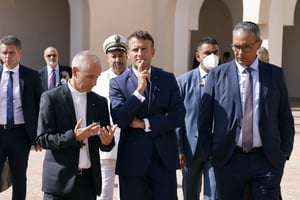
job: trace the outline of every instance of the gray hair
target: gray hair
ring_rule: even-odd
[[[258,54],[262,54],[266,56],[268,58],[269,58],[269,54],[268,50],[264,47],[263,46],[261,47],[260,48],[257,52]]]
[[[1,38],[0,43],[1,44],[9,45],[13,45],[17,47],[19,49],[21,49],[21,43],[20,41],[17,37],[10,35],[6,36],[5,36]]]
[[[257,24],[249,21],[244,21],[239,23],[234,27],[233,32],[241,30],[241,31],[246,32],[253,32],[255,34],[256,38],[256,40],[261,40],[261,37],[260,30]]]
[[[91,51],[85,50],[86,51],[81,51],[79,52],[73,57],[72,62],[72,67],[76,66],[80,71],[84,71],[84,70],[88,69],[90,61],[93,63],[98,64],[96,65],[101,65],[100,60],[96,54]]]

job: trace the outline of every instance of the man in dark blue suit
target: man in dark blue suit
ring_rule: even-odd
[[[179,167],[177,144],[176,139],[175,128],[183,125],[185,111],[176,80],[173,74],[164,71],[151,65],[151,61],[155,53],[154,45],[154,41],[151,35],[145,31],[136,31],[128,37],[128,57],[132,63],[126,71],[116,78],[111,79],[110,86],[111,113],[114,122],[118,124],[121,129],[116,168],[116,172],[119,176],[120,190],[120,198],[123,200],[146,200],[150,199],[163,200],[173,200],[177,199],[177,190],[176,171]]]
[[[198,125],[197,121],[200,107],[201,93],[205,84],[206,77],[210,69],[217,66],[219,62],[219,48],[218,43],[213,37],[204,37],[200,39],[195,56],[195,57],[199,63],[198,67],[181,75],[177,79],[182,98],[186,109],[185,122],[184,126],[176,129],[176,132],[178,140],[179,157],[182,170],[182,174],[183,178],[182,181],[183,195],[185,200],[199,200],[202,183],[202,174],[203,176],[204,199],[209,200],[207,199],[214,200],[217,196],[214,172],[211,163],[210,159],[203,159],[201,155],[201,149],[198,132]]]
[[[222,200],[242,199],[248,185],[249,184],[253,199],[264,199],[273,200],[278,199],[279,193],[279,187],[283,172],[285,162],[290,156],[293,147],[294,135],[294,123],[290,108],[286,85],[282,68],[261,61],[257,58],[256,53],[262,43],[260,36],[260,31],[258,25],[252,22],[241,22],[234,27],[233,32],[232,49],[236,58],[233,61],[226,63],[210,71],[204,90],[199,113],[199,132],[200,140],[205,157],[212,159],[217,185],[219,195]]]
[[[40,146],[36,144],[35,140],[36,136],[40,97],[42,92],[42,90],[38,72],[19,64],[22,53],[21,44],[20,40],[13,36],[5,36],[0,41],[1,59],[4,65],[0,65],[0,106],[1,110],[0,119],[0,170],[1,172],[7,156],[9,162],[12,178],[13,189],[12,200],[25,200],[26,196],[26,174],[28,158],[31,147],[33,145],[36,151],[41,150]],[[12,87],[8,86],[11,79]]]

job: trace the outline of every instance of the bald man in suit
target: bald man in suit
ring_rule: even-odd
[[[110,121],[107,100],[91,91],[92,87],[96,84],[97,77],[101,74],[101,66],[99,58],[93,53],[89,51],[82,51],[74,56],[72,63],[72,68],[73,76],[66,84],[43,93],[41,98],[40,109],[38,124],[38,136],[37,141],[46,151],[43,167],[42,189],[44,192],[44,200],[95,200],[97,195],[101,194],[101,174],[100,167],[99,148],[103,151],[110,151],[114,146],[114,141],[113,136],[116,126],[110,127]]]
[[[71,68],[68,66],[66,66],[59,64],[59,55],[58,51],[55,47],[49,46],[51,47],[47,47],[44,51],[44,59],[47,64],[46,66],[39,70],[40,77],[43,90],[44,91],[46,91],[60,85],[65,84],[67,80],[69,80],[72,76]],[[51,83],[52,79],[55,82]]]

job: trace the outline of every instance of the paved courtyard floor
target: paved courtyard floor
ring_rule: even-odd
[[[299,187],[300,181],[300,134],[298,133],[295,138],[294,148],[293,153],[290,159],[286,164],[285,170],[283,178],[281,185],[283,198],[285,200],[300,200],[300,191]],[[36,152],[32,151],[29,158],[28,177],[27,200],[42,200],[43,194],[41,191],[41,180],[42,164],[44,155],[44,151],[42,152]],[[0,200],[11,200],[11,188],[0,194]],[[181,179],[181,174],[178,169],[178,199],[182,200]],[[117,188],[118,184],[116,179],[114,196],[114,200],[117,200]]]

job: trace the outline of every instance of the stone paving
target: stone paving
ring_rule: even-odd
[[[283,199],[286,200],[300,200],[300,190],[298,184],[300,184],[300,134],[298,133],[295,138],[294,148],[293,153],[290,159],[286,164],[284,175],[281,185],[282,189]],[[42,152],[38,152],[32,151],[29,158],[28,175],[27,200],[42,200],[43,193],[41,191],[41,180],[42,164],[44,155],[44,151]],[[11,200],[11,188],[0,194],[0,200]],[[182,200],[181,179],[181,174],[178,170],[178,199]],[[114,196],[114,200],[117,200],[117,187],[118,185],[116,180]]]

